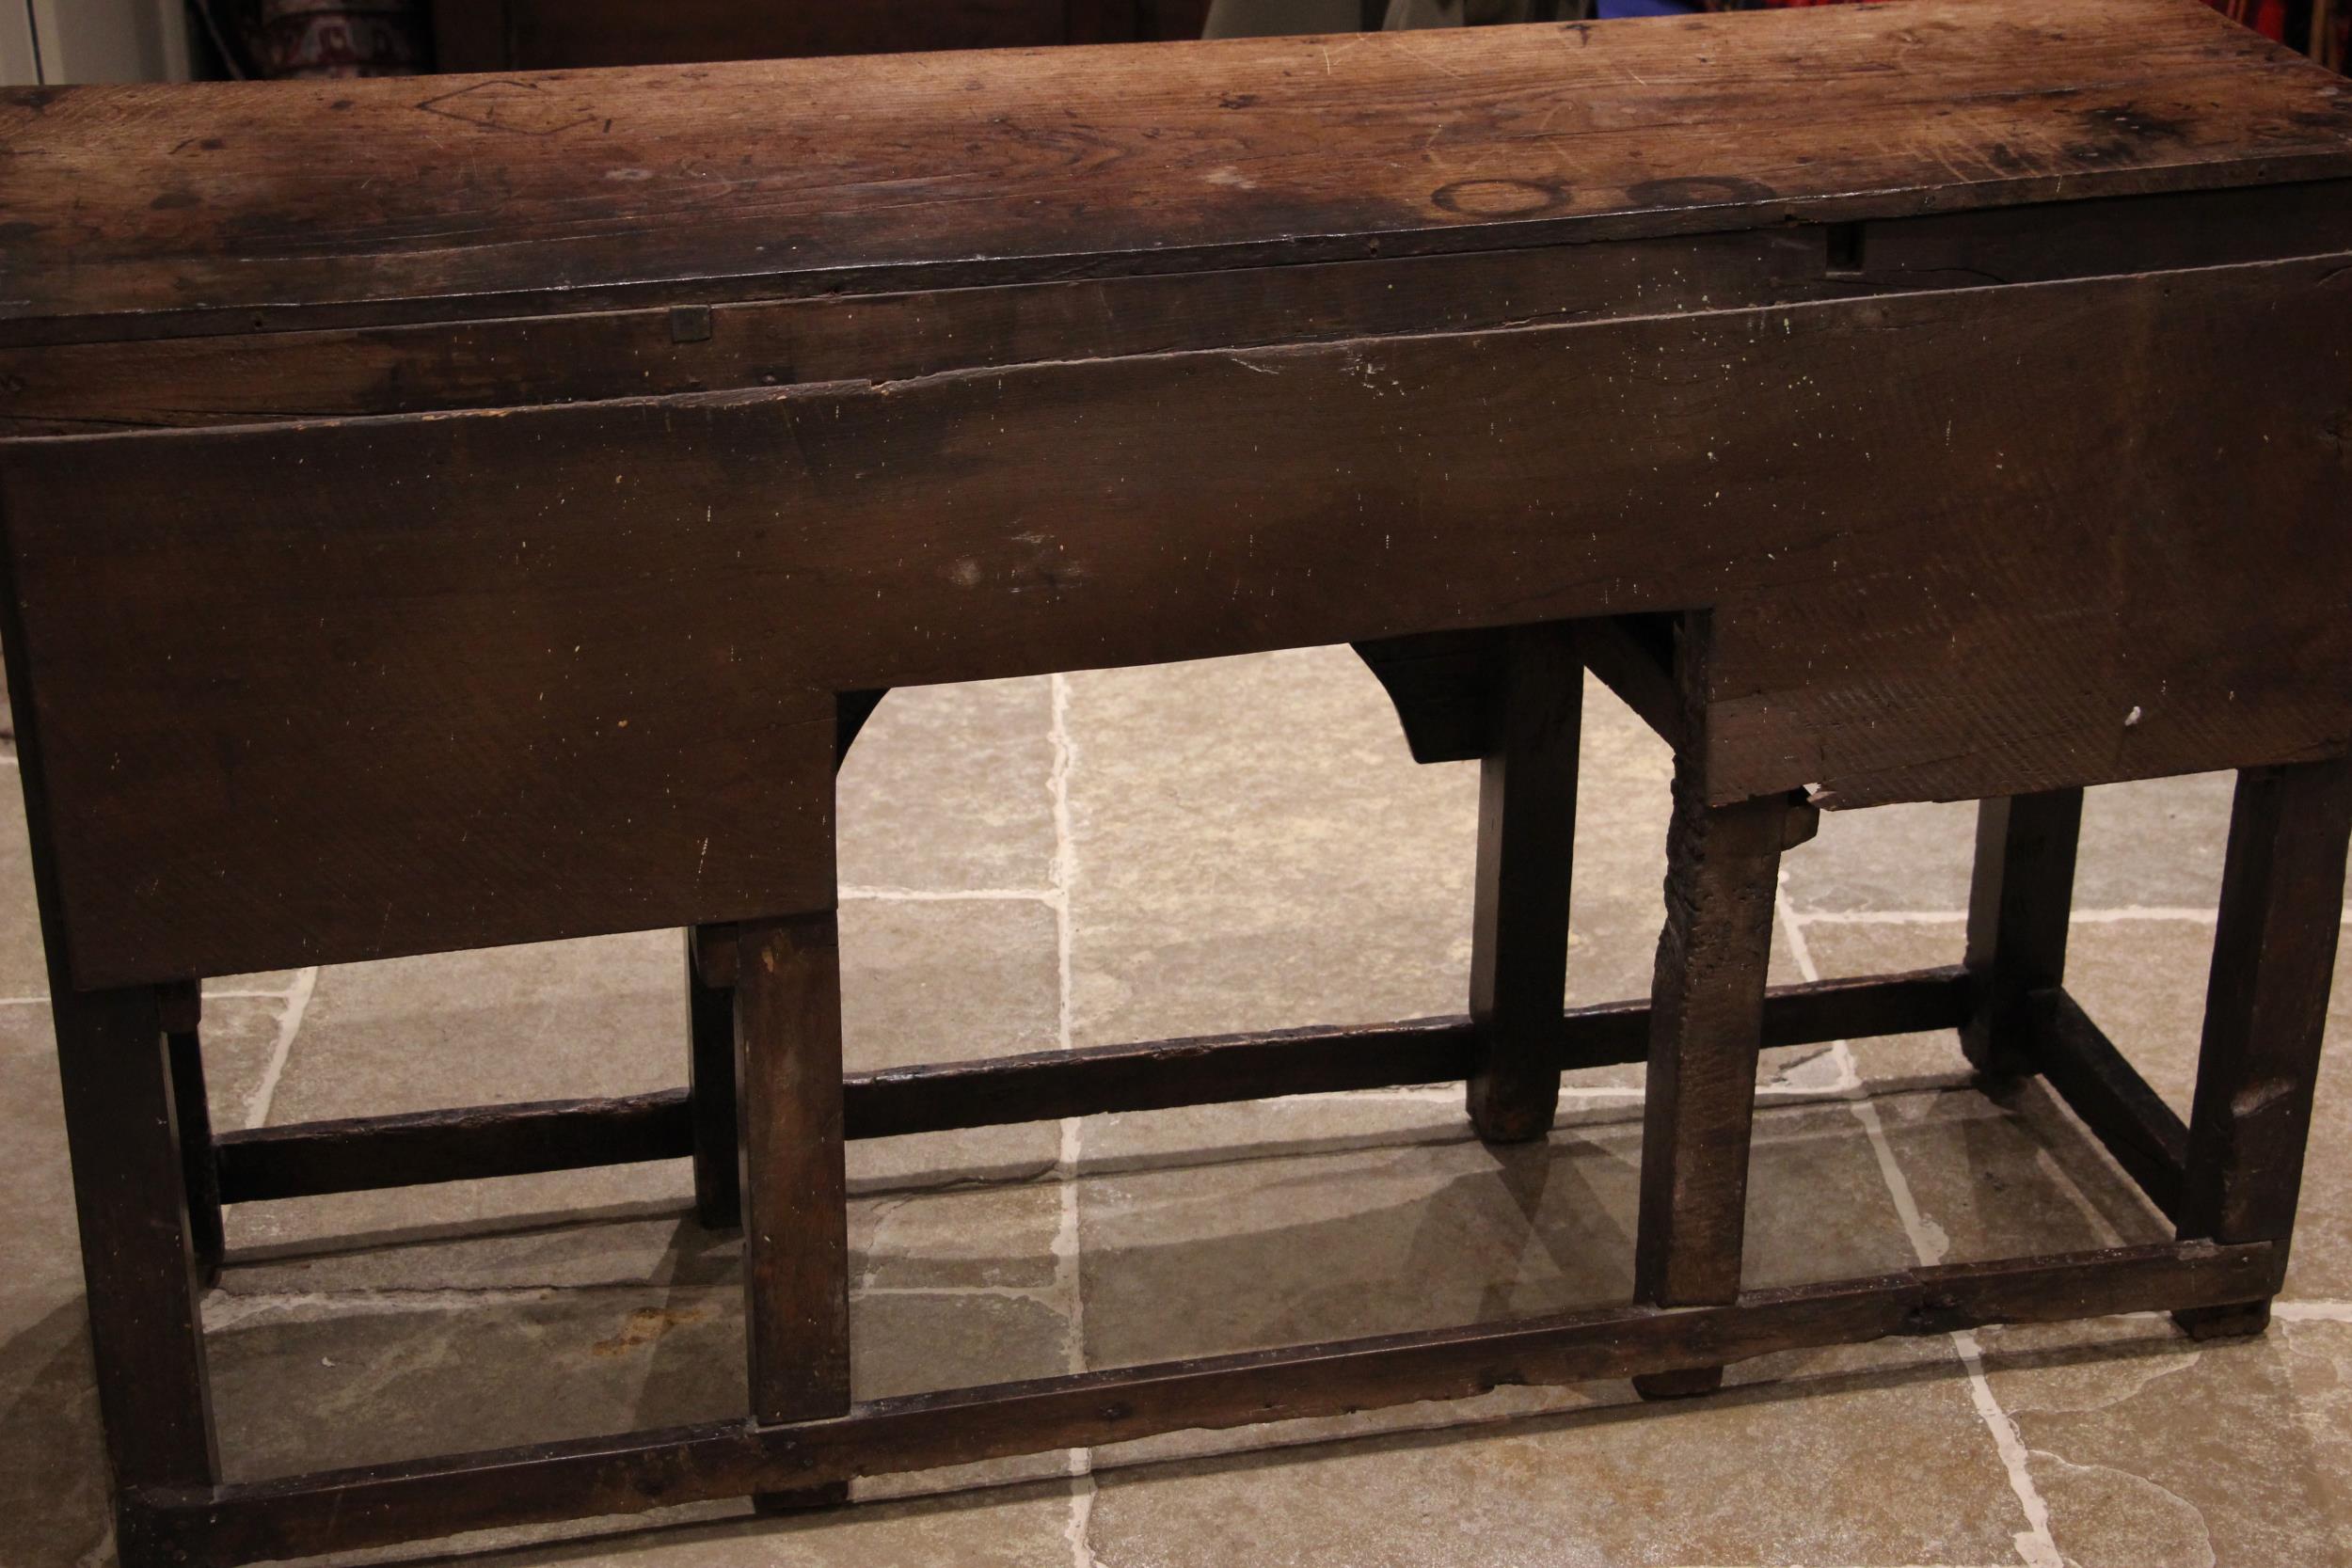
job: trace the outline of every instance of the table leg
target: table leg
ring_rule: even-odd
[[[1717,807],[1707,804],[1694,763],[1677,758],[1668,847],[1666,913],[1654,975],[1635,1272],[1635,1301],[1655,1307],[1732,1304],[1739,1296],[1753,1110],[1778,866],[1791,801],[1780,795]],[[1667,1398],[1711,1392],[1722,1383],[1720,1367],[1637,1376],[1633,1384],[1645,1398]]]
[[[1537,625],[1512,630],[1491,750],[1482,762],[1470,1009],[1478,1030],[1478,1056],[1467,1088],[1468,1113],[1479,1135],[1491,1143],[1513,1143],[1541,1138],[1552,1125],[1558,1102],[1583,671],[1562,626]]]
[[[121,1501],[131,1487],[204,1488],[217,1480],[218,1468],[199,1313],[199,1290],[172,1058],[151,988],[75,992],[59,973],[53,981],[54,1017],[87,1296],[92,1354],[127,1566],[145,1556]]]
[[[199,1285],[208,1288],[217,1282],[225,1252],[225,1230],[199,1029],[168,1033],[167,1049],[189,1218],[191,1245]]]
[[[734,986],[713,972],[707,946],[712,935],[710,928],[689,928],[685,933],[685,976],[689,1037],[689,1106],[692,1135],[692,1167],[698,1222],[708,1229],[727,1229],[741,1224]]]
[[[2229,837],[2183,1190],[2179,1236],[2217,1242],[2288,1241],[2292,1235],[2343,910],[2348,834],[2352,836],[2352,759],[2250,769],[2239,774]],[[2268,1324],[2268,1302],[2176,1313],[2182,1328],[2200,1338],[2259,1333]]]
[[[746,1314],[752,1415],[759,1422],[782,1422],[845,1414],[850,1402],[843,1068],[836,915],[829,911],[739,927],[735,1000],[744,1217]],[[838,1483],[755,1498],[762,1511],[780,1512],[843,1501],[848,1487]]]
[[[2079,788],[1979,801],[1964,961],[1980,987],[1977,1007],[1962,1033],[1963,1051],[1978,1071],[1996,1076],[2020,1076],[2039,1070],[2032,1055],[2033,1026],[2026,1002],[2030,992],[2062,984],[2083,796]]]

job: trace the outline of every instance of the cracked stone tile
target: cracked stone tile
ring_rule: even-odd
[[[1879,974],[1960,963],[1963,952],[1964,929],[1958,920],[1947,924],[1863,925],[1811,924],[1804,927],[1804,939],[1819,972],[1827,979]],[[1953,1084],[1966,1082],[1970,1072],[1955,1031],[1945,1030],[1897,1037],[1866,1037],[1850,1042],[1850,1052],[1858,1078],[1875,1087],[1911,1084]]]
[[[691,1288],[727,1284],[740,1279],[740,1233],[707,1233],[689,1212],[691,1185],[680,1174],[674,1204],[618,1208],[584,1218],[567,1209],[463,1232],[423,1225],[239,1250],[224,1272],[221,1288],[232,1295],[263,1296],[288,1292],[539,1288],[649,1284]],[[849,1220],[851,1277],[876,1289],[1045,1288],[1057,1276],[1052,1248],[1062,1219],[1058,1188],[1050,1183],[1025,1183],[852,1196]]]
[[[1081,1045],[1320,1023],[1348,1023],[1457,1013],[1466,1007],[1477,787],[1474,763],[1416,767],[1379,684],[1348,648],[1329,648],[1070,676],[1071,809],[1075,839],[1073,1033]],[[1597,683],[1588,683],[1567,974],[1568,1000],[1577,1005],[1646,997],[1660,923],[1670,758],[1663,745]],[[1638,1070],[1613,1068],[1575,1075],[1580,1086],[1636,1085]],[[1774,978],[1796,978],[1784,943]]]
[[[1053,1050],[1060,1039],[1059,932],[1054,909],[1036,900],[925,903],[856,900],[843,906],[844,1020],[846,1062],[853,1072]],[[1032,1178],[1051,1170],[1061,1153],[1058,1126],[1048,1121],[854,1142],[848,1152],[852,1188],[870,1190]]]
[[[280,1122],[464,1103],[644,1092],[682,1083],[685,1053],[680,938],[672,931],[325,970],[278,1088],[271,1119]],[[699,1278],[733,1243],[698,1237],[690,1219],[691,1176],[682,1160],[244,1206],[230,1212],[232,1254],[264,1268],[234,1271],[237,1289],[361,1288],[607,1283]],[[931,903],[853,901],[843,908],[844,1043],[851,1070],[1050,1048],[1057,1037],[1058,977],[1052,911],[1027,902]],[[856,1143],[849,1149],[853,1188],[862,1192],[1041,1175],[1059,1156],[1059,1130],[1048,1123]]]
[[[11,1197],[0,1218],[0,1557],[13,1568],[69,1568],[95,1548],[106,1531],[105,1459],[98,1423],[70,1173],[48,1006],[0,1006],[0,1184]],[[276,1037],[276,1009],[264,1002],[221,1001],[207,1006],[209,1088],[216,1117],[240,1110],[259,1080]]]
[[[2086,911],[2138,907],[2210,907],[2217,896],[2233,774],[2214,773],[2097,787],[2087,792],[2077,863],[2075,906]],[[1789,895],[1799,909],[1809,911],[1958,911],[1966,908],[1977,814],[1975,802],[1908,804],[1823,815],[1820,835],[1788,859]]]
[[[1348,648],[1326,648],[1072,677],[1068,721],[1077,751],[1072,788],[1079,881],[1073,908],[1079,933],[1078,1014],[1084,1042],[1317,1022],[1357,1022],[1460,1011],[1467,980],[1476,804],[1475,765],[1415,766],[1379,684]],[[1570,992],[1578,1002],[1645,994],[1658,927],[1668,766],[1663,747],[1597,683],[1588,687],[1570,956]]]
[[[1736,1371],[1732,1388],[1709,1400],[1641,1405],[1618,1384],[1589,1407],[1442,1431],[1396,1433],[1276,1450],[1202,1456],[1100,1472],[1090,1530],[1097,1562],[1128,1568],[1174,1568],[1244,1561],[1268,1568],[1342,1562],[1359,1568],[1546,1564],[1548,1568],[1677,1568],[1692,1563],[1784,1564],[1992,1563],[2015,1560],[2013,1537],[2026,1523],[1945,1339],[1777,1356]]]
[[[2069,942],[2068,989],[2168,1102],[2185,1117],[2190,1108],[2213,928],[2185,922],[2148,922],[2075,927]],[[2346,1053],[2352,1053],[2352,945],[2340,944],[2286,1292],[2289,1296],[2352,1298],[2352,1073],[2345,1072]]]
[[[1975,1261],[2170,1241],[2173,1229],[2040,1082],[2027,1082],[1995,1101],[1971,1088],[1879,1093],[1871,1101],[1931,1245],[1928,1262]]]
[[[2017,1426],[2058,1548],[2073,1568],[2265,1568],[2287,1562],[2338,1568],[2352,1560],[2352,1325],[2325,1322],[2280,1322],[2260,1339],[2199,1346],[2177,1335],[2162,1317],[1987,1330],[1980,1336],[1993,1394]]]
[[[506,1292],[388,1292],[363,1297],[293,1297],[270,1302],[215,1297],[207,1315],[225,1471],[234,1479],[736,1418],[745,1406],[741,1299],[738,1289],[621,1289]],[[852,1386],[860,1399],[1058,1373],[1068,1366],[1069,1326],[1063,1310],[1028,1295],[972,1291],[860,1291],[852,1296]]]
[[[557,1568],[561,1565],[625,1563],[640,1568],[1032,1568],[1068,1562],[1072,1481],[1059,1479],[771,1518],[748,1516],[740,1505],[721,1505],[468,1535],[441,1542],[318,1559],[324,1568],[361,1564],[464,1562],[469,1568]]]
[[[731,1418],[743,1408],[740,1305],[734,1291],[553,1291],[529,1295],[422,1295],[260,1309],[249,1303],[225,1303],[213,1361],[230,1474],[263,1474],[412,1453]],[[860,1480],[858,1507],[783,1519],[745,1519],[742,1502],[716,1502],[628,1519],[567,1521],[338,1556],[326,1561],[448,1561],[452,1551],[471,1563],[1036,1563],[1039,1552],[1063,1544],[1071,1508],[1064,1474],[1061,1452],[909,1476]],[[1059,1310],[1018,1295],[897,1292],[853,1298],[854,1388],[862,1400],[1057,1373],[1068,1362],[1068,1323]],[[957,1487],[935,1500],[893,1500]]]
[[[1069,797],[1078,879],[1073,892],[1074,1035],[1080,1045],[1322,1022],[1359,1022],[1459,1011],[1465,977],[1477,772],[1473,765],[1415,766],[1377,681],[1348,648],[1328,648],[1070,676],[1066,721],[1074,748]]]
[[[2068,987],[2089,1013],[2168,1102],[2185,1117],[2190,1108],[2213,931],[2207,924],[2181,920],[2077,924],[2069,935]],[[2050,1184],[2060,1168],[2095,1212],[2134,1239],[2149,1239],[2150,1221],[2128,1182],[2043,1086],[2023,1090],[2003,1114],[1946,1112],[1975,1135],[1976,1177],[1947,1126],[1938,1135],[1947,1147],[1943,1175],[1932,1177],[1924,1164],[1914,1174],[1914,1182],[1940,1182],[1945,1207],[1975,1206],[1975,1245],[1997,1249],[2027,1221],[2019,1204],[2036,1204],[2043,1221],[2056,1217],[2063,1188]],[[2352,944],[2339,953],[2287,1292],[2292,1296],[2352,1300],[2352,1098],[2344,1088],[2342,1056],[2352,1048]],[[1806,934],[1824,971],[1848,974],[1933,962],[1949,931],[1912,927],[1815,927]],[[1954,1084],[1965,1081],[1956,1036],[1945,1034],[1854,1043],[1853,1054],[1865,1076],[1878,1086],[1931,1078]],[[2052,1140],[2057,1164],[2026,1165],[2009,1133],[1994,1134],[2000,1122]],[[1990,1184],[1996,1175],[2022,1184],[2004,1195]],[[1923,1145],[1902,1150],[1904,1168],[1912,1170]],[[1984,1103],[1979,1096],[1961,1094],[1953,1104]]]
[[[1006,1288],[1044,1289],[1056,1283],[1059,1269],[1052,1250],[1061,1226],[1064,1204],[1059,1183],[977,1187],[860,1198],[852,1201],[850,1224],[853,1272],[867,1286],[901,1289]]]
[[[9,1264],[0,1271],[0,1330],[40,1318],[69,1297],[78,1300],[82,1278],[50,1010],[42,1005],[0,1008],[0,1180],[14,1198],[0,1227],[0,1254]],[[216,1124],[236,1125],[273,1053],[277,1032],[277,1007],[266,1001],[216,1001],[206,1007],[205,1053],[210,1107]]]
[[[1465,1323],[1629,1299],[1640,1138],[1638,1106],[1567,1127],[1546,1144],[1493,1151],[1477,1143],[1415,1144],[1097,1175],[1080,1183],[1080,1231],[1088,1365],[1099,1367],[1361,1335]],[[1846,1106],[1768,1107],[1758,1117],[1751,1186],[1748,1269],[1752,1282],[1774,1284],[1873,1274],[1909,1264],[1911,1253],[1862,1128]]]
[[[844,885],[941,891],[1045,888],[1052,880],[1057,835],[1049,784],[1054,764],[1050,681],[1036,677],[960,685],[898,689],[885,697],[851,748],[838,777],[837,853]]]

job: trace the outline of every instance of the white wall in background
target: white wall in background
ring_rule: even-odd
[[[183,0],[0,0],[0,81],[11,84],[96,82],[185,79],[188,74],[188,42]]]
[[[0,85],[21,85],[38,83],[39,75],[34,48],[28,0],[0,0]]]

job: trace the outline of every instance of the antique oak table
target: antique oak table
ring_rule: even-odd
[[[1705,1392],[1724,1363],[1762,1353],[1998,1322],[2169,1308],[2192,1334],[2258,1333],[2285,1267],[2340,911],[2352,776],[2352,99],[2344,84],[2185,0],[1911,0],[1865,8],[1609,24],[410,81],[11,91],[0,103],[0,482],[7,639],[123,1559],[217,1564],[726,1496],[806,1506],[859,1475],[1552,1381],[1632,1375],[1649,1395]],[[1470,994],[1465,1017],[1112,1047],[843,1078],[831,813],[835,761],[887,688],[1338,642],[1363,652],[1421,760],[1484,758]],[[1459,1079],[1485,1136],[1541,1136],[1565,1068],[1645,1059],[1648,1076],[1634,1300],[1603,1309],[866,1402],[848,1374],[843,1139],[1319,1090]],[[664,1158],[691,1158],[705,1221],[744,1224],[749,1389],[741,1419],[246,1483],[219,1476],[199,1316],[226,1202]],[[1744,1171],[1759,1046],[1955,1027],[1987,1077],[2041,1072],[2177,1228],[2177,1243],[1743,1291]],[[209,1133],[197,1040],[201,976],[663,927],[687,929],[691,1088],[638,1097]],[[2193,1115],[2169,1110],[2061,987],[2080,790],[2103,781],[2239,769]],[[1774,875],[1823,807],[1981,800],[1965,965],[1767,991]],[[1675,747],[1664,927],[1651,1002],[1563,1009],[1579,690],[1592,669]]]

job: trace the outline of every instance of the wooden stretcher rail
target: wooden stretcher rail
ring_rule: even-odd
[[[1463,1079],[1470,1069],[1475,1037],[1469,1018],[1452,1017],[1369,1026],[1315,1028],[1137,1043],[850,1075],[846,1082],[846,1134],[858,1139],[1080,1116]],[[246,1202],[685,1157],[693,1149],[688,1091],[675,1089],[628,1098],[561,1101],[315,1122],[224,1133],[216,1141],[221,1201]],[[1775,988],[1766,1000],[1763,1043],[1772,1047],[1959,1027],[1971,1007],[1972,981],[1955,966],[1858,979],[1840,979]],[[1566,1015],[1558,1061],[1562,1070],[1642,1061],[1647,1045],[1648,1004],[1619,1002],[1573,1009]]]
[[[2050,988],[2030,993],[2027,1016],[2032,1034],[2032,1058],[2053,1088],[2167,1218],[2179,1219],[2190,1136],[2186,1126],[2063,988]]]
[[[415,1537],[588,1515],[607,1515],[1063,1448],[1120,1442],[1163,1432],[1332,1416],[1404,1402],[1470,1397],[1505,1385],[1565,1383],[1727,1364],[1772,1353],[1978,1326],[2255,1301],[2277,1289],[2285,1249],[2269,1243],[2225,1246],[2195,1242],[1940,1267],[1744,1294],[1732,1306],[1677,1308],[1624,1307],[1565,1312],[1513,1322],[1335,1341],[860,1402],[842,1418],[770,1426],[715,1423],[194,1490],[141,1489],[130,1494],[124,1545],[143,1558],[213,1567],[357,1548]]]

